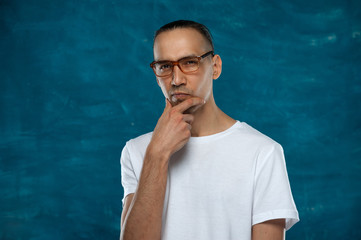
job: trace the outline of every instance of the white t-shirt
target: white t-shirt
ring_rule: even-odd
[[[222,132],[213,135],[201,137],[191,137],[185,146],[171,157],[169,164],[168,175],[162,222],[162,240],[174,240],[195,239],[199,240],[240,239],[251,239],[251,231],[252,225],[269,220],[282,218],[286,219],[286,230],[290,229],[299,219],[297,210],[292,196],[287,173],[282,146],[253,128],[244,122],[237,121],[233,126]],[[121,163],[122,184],[124,188],[124,197],[135,192],[139,178],[146,149],[151,139],[152,133],[148,133],[127,142],[122,152]]]

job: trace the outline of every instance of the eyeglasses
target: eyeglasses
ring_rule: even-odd
[[[199,69],[200,63],[201,60],[211,54],[214,56],[214,51],[210,51],[200,56],[195,56],[187,57],[180,59],[177,61],[153,61],[150,65],[154,72],[157,77],[166,77],[170,76],[173,72],[174,66],[177,65],[182,72],[188,74],[186,73],[191,73],[195,72]]]

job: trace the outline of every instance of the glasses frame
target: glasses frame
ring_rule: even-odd
[[[213,50],[211,51],[209,51],[204,54],[200,56],[188,56],[180,59],[176,61],[167,61],[169,60],[161,61],[152,61],[154,62],[150,63],[150,66],[153,70],[155,75],[158,77],[164,78],[169,76],[173,74],[174,69],[174,65],[175,67],[177,65],[182,72],[186,74],[193,73],[197,71],[198,71],[199,67],[195,70],[190,72],[184,72],[181,67],[179,63],[181,61],[185,59],[192,58],[197,58],[199,62],[206,57],[211,54],[212,54],[213,57],[215,55]],[[172,66],[171,73],[163,76],[156,75],[155,64],[159,64],[157,63],[170,63]]]

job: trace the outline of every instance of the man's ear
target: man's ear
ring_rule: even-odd
[[[222,61],[219,55],[216,54],[213,58],[213,80],[218,79],[221,74],[222,70]]]

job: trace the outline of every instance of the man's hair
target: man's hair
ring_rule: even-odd
[[[191,28],[197,31],[204,37],[210,45],[212,49],[210,50],[214,51],[214,48],[212,36],[208,28],[204,25],[203,24],[188,20],[178,20],[169,23],[163,26],[155,32],[154,38],[153,41],[154,42],[156,38],[160,33],[172,30],[179,28]]]

